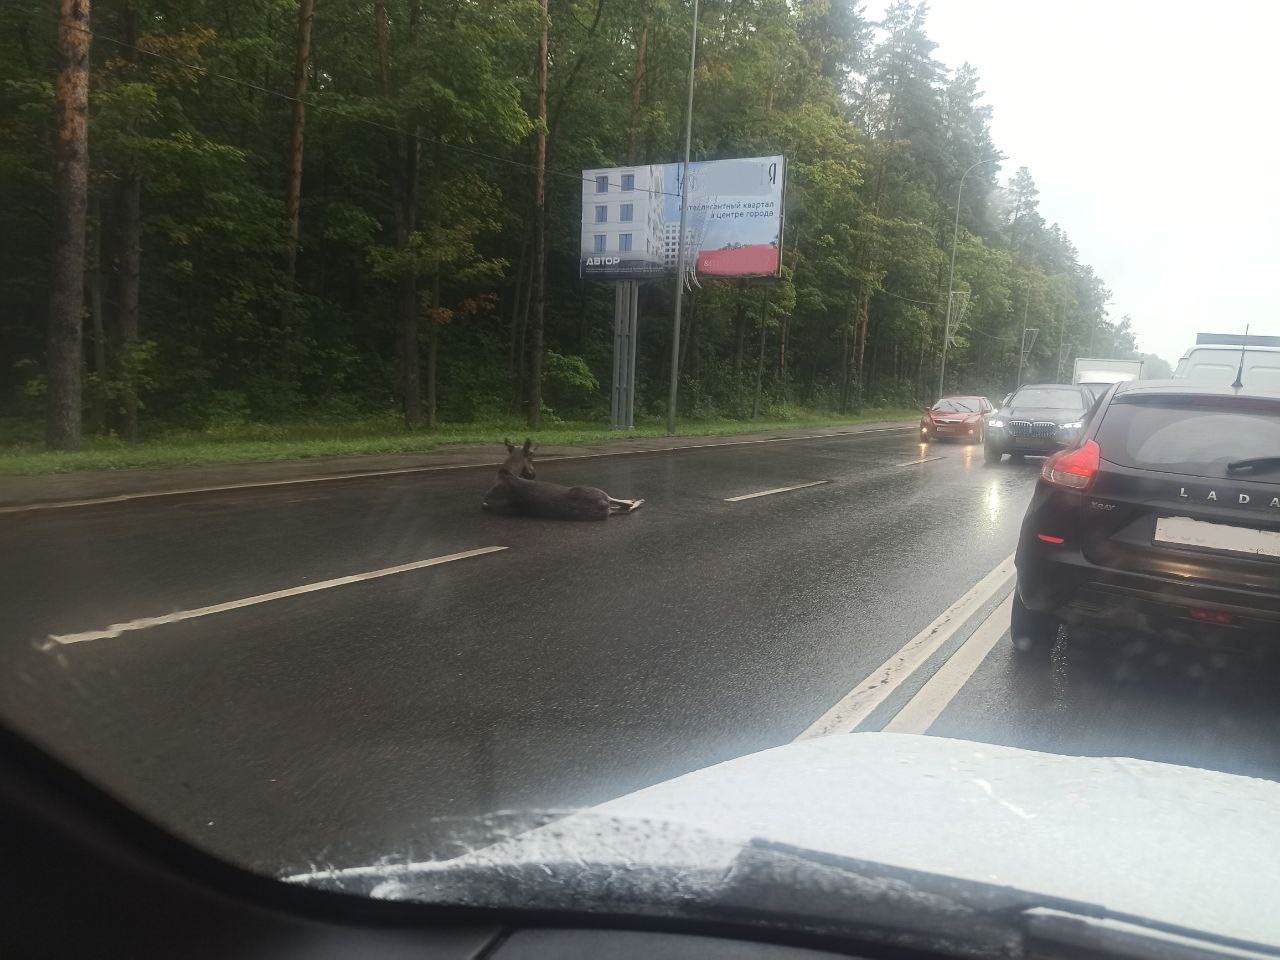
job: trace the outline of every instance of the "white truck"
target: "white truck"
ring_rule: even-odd
[[[1172,376],[1201,384],[1226,386],[1234,383],[1239,374],[1244,385],[1280,390],[1280,337],[1252,335],[1201,333],[1197,336],[1196,345],[1185,351]]]
[[[1096,398],[1114,383],[1141,379],[1144,365],[1143,360],[1125,360],[1098,358],[1075,358],[1072,383],[1087,387]]]

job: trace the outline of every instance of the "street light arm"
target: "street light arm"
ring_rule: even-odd
[[[950,262],[949,279],[939,379],[938,396],[943,396],[944,390],[946,361],[950,337],[955,268],[958,240],[958,229],[962,194],[964,182],[970,172],[983,164],[998,162],[1004,158],[997,157],[976,161],[963,172],[958,185],[953,230],[953,241]]]
[[[692,7],[691,49],[689,65],[685,121],[684,160],[681,170],[681,188],[679,230],[676,249],[676,282],[674,300],[671,367],[667,415],[667,435],[674,435],[676,428],[676,408],[678,397],[679,360],[683,290],[685,282],[686,226],[688,203],[688,179],[691,151],[691,131],[694,97],[698,32],[699,0],[693,0]]]

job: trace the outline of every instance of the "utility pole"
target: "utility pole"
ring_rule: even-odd
[[[1023,370],[1025,365],[1039,332],[1038,328],[1028,328],[1024,326],[1020,354],[1017,382],[1016,386],[1020,387],[1022,383]]]
[[[952,303],[953,299],[956,255],[958,240],[958,226],[962,193],[964,181],[968,174],[978,166],[989,163],[998,162],[1001,158],[993,158],[978,161],[968,167],[961,176],[957,191],[953,232],[953,241],[950,262],[950,271],[940,370],[939,377],[938,396],[943,396],[944,390],[945,374],[947,355],[951,333]]]
[[[681,174],[681,200],[676,263],[676,276],[669,397],[667,416],[667,435],[675,434],[678,387],[682,300],[683,295],[688,195],[688,177],[691,149],[691,131],[695,77],[699,0],[693,0],[692,13],[691,48],[688,78],[684,159]]]

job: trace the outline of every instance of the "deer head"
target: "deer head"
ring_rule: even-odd
[[[523,446],[519,448],[507,437],[504,441],[508,454],[507,458],[499,468],[500,473],[504,471],[524,479],[534,480],[536,475],[533,465],[532,456],[535,446],[530,438],[526,438]]]

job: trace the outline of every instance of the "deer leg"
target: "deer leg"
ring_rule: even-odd
[[[627,513],[632,512],[637,509],[644,503],[644,499],[628,500],[609,497],[609,508],[611,513]]]

